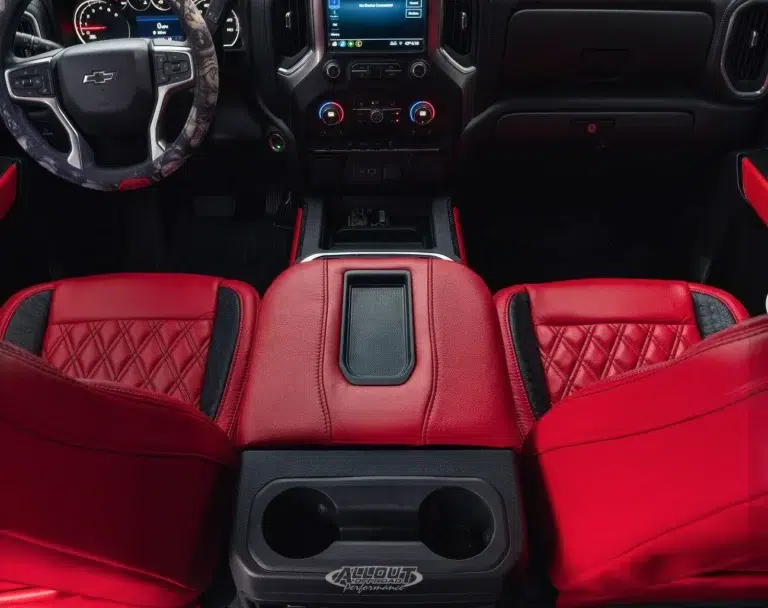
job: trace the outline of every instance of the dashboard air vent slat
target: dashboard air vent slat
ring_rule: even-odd
[[[472,44],[472,19],[473,15],[472,0],[444,0],[444,6],[442,32],[442,44],[446,48],[461,56],[470,55]]]
[[[276,0],[274,4],[273,21],[274,49],[277,54],[284,58],[291,58],[301,53],[306,49],[309,43],[308,28],[308,5],[307,0]]]
[[[739,10],[733,18],[725,49],[724,66],[725,75],[734,89],[740,93],[754,93],[761,90],[765,81],[768,55],[768,3],[752,3]]]

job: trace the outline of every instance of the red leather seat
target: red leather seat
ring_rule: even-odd
[[[591,606],[661,602],[768,600],[768,397],[768,316],[749,321],[743,307],[728,294],[699,285],[654,281],[587,281],[514,287],[497,295],[521,429],[527,436],[525,448],[531,467],[528,486],[529,516],[536,530],[531,543],[548,541],[545,555],[560,606]]]
[[[240,402],[258,306],[258,296],[248,285],[206,277],[173,275],[126,275],[70,280],[38,286],[13,297],[0,311],[0,461],[0,489],[0,606],[36,597],[43,605],[95,607],[131,605],[157,607],[191,606],[208,586],[225,548],[238,458],[231,439]]]

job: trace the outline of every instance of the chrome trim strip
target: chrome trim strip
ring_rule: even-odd
[[[740,11],[746,7],[755,4],[768,4],[765,0],[749,0],[735,9],[729,20],[725,36],[720,59],[720,66],[721,74],[725,83],[733,95],[740,98],[749,98],[751,99],[761,97],[768,91],[768,74],[761,88],[755,91],[745,92],[736,90],[726,73],[725,63],[734,21]],[[764,61],[768,61],[767,57]],[[764,63],[763,68],[766,68]]]
[[[324,252],[311,255],[301,260],[300,263],[307,263],[322,258],[347,257],[417,257],[434,258],[446,261],[455,262],[452,258],[439,253],[425,252],[382,251],[342,251],[338,252]]]

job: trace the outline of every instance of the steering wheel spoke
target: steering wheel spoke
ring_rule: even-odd
[[[166,41],[153,41],[152,48],[156,100],[149,129],[150,154],[153,161],[161,157],[165,152],[167,145],[162,136],[162,126],[164,114],[171,95],[178,91],[195,86],[196,78],[192,49],[185,43],[170,44]]]
[[[77,169],[82,169],[92,160],[92,150],[63,110],[53,90],[53,81],[52,66],[54,58],[62,51],[58,50],[26,60],[16,60],[11,67],[5,70],[5,83],[12,101],[43,105],[49,109],[66,133],[70,144],[70,151],[67,157],[68,164]]]

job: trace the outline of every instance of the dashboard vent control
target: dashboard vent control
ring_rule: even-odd
[[[308,10],[307,0],[276,0],[273,6],[273,48],[278,55],[284,58],[292,58],[304,52],[309,45]]]
[[[758,2],[743,4],[734,14],[729,25],[726,38],[722,63],[723,73],[726,81],[734,93],[743,96],[755,96],[765,92],[766,77],[768,73],[768,3]]]
[[[472,0],[445,0],[443,8],[442,43],[444,47],[461,56],[469,55],[472,48],[472,25],[473,9]]]

